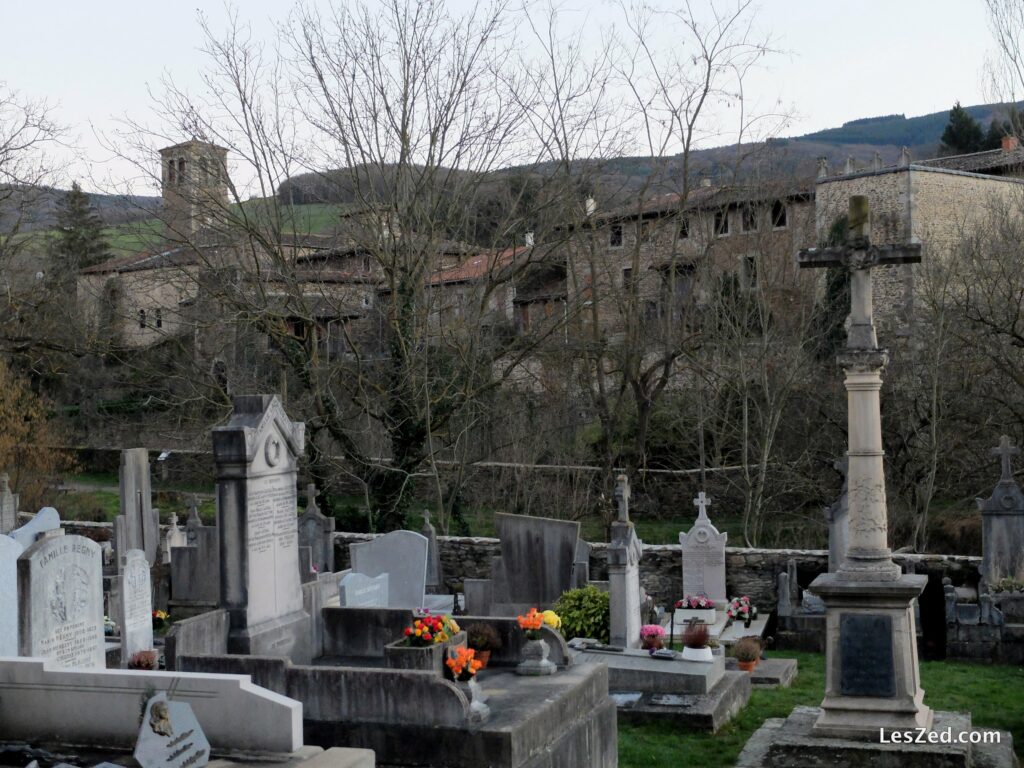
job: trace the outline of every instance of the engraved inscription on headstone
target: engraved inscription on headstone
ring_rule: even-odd
[[[683,592],[688,595],[705,595],[719,604],[726,602],[725,557],[727,534],[719,532],[707,517],[707,508],[712,502],[702,491],[694,501],[699,510],[698,518],[689,533],[680,533],[683,577]]]
[[[153,649],[152,608],[152,600],[150,570],[144,551],[133,549],[125,553],[120,582],[120,606],[119,615],[121,622],[121,666],[125,668],[135,653]]]
[[[104,668],[102,569],[102,553],[98,544],[82,536],[58,536],[39,540],[25,551],[18,559],[19,620],[19,655],[53,658],[61,667],[87,667]]]
[[[840,694],[850,696],[895,697],[896,691],[893,650],[892,616],[880,614],[843,613],[840,617]]]
[[[389,596],[389,576],[386,572],[377,577],[370,577],[360,573],[348,572],[339,582],[339,604],[343,607],[387,607]]]
[[[158,693],[147,702],[133,756],[142,768],[202,768],[208,763],[210,755],[210,745],[189,704],[185,702],[169,701],[165,693]]]

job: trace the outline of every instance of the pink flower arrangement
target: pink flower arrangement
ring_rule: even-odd
[[[752,605],[749,596],[741,596],[731,600],[727,612],[728,617],[736,620],[749,621],[757,616],[757,611],[756,607]]]
[[[656,638],[664,638],[666,633],[664,628],[659,625],[651,624],[641,626],[640,631],[640,635],[641,639]]]
[[[675,609],[705,610],[714,609],[715,607],[714,601],[703,595],[688,595],[675,603]]]

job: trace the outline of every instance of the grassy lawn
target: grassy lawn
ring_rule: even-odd
[[[677,768],[732,765],[749,737],[766,718],[785,717],[797,705],[820,705],[824,689],[824,655],[786,651],[777,655],[799,659],[799,674],[790,689],[754,689],[748,705],[728,724],[715,735],[683,732],[666,725],[618,725],[620,768]],[[974,725],[994,727],[1012,732],[1016,754],[1024,755],[1024,668],[976,665],[963,662],[922,662],[921,667],[922,684],[926,691],[925,702],[934,709],[972,712]]]

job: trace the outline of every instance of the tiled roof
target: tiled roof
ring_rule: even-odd
[[[697,186],[689,189],[684,202],[683,193],[669,193],[648,199],[640,206],[633,204],[597,214],[596,220],[598,224],[621,219],[650,218],[675,214],[682,210],[692,210],[755,202],[767,202],[779,199],[812,199],[814,194],[812,181],[802,184],[782,186],[770,184],[753,185]]]
[[[532,247],[524,246],[518,246],[495,253],[479,254],[468,259],[457,266],[436,272],[428,278],[429,285],[439,285],[466,282],[478,279],[510,265],[517,255],[527,252]]]
[[[916,165],[968,172],[982,173],[1008,169],[1024,166],[1024,146],[1009,150],[998,149],[981,152],[916,161],[912,164]]]
[[[81,270],[81,274],[100,274],[114,272],[128,272],[169,267],[187,266],[198,263],[199,255],[195,248],[189,247],[178,247],[155,253],[145,251],[125,257],[116,258]]]

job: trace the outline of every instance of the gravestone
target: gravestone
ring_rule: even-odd
[[[1020,453],[1020,449],[1012,446],[1008,436],[1003,435],[997,448],[991,452],[1001,458],[1001,479],[988,499],[976,499],[982,518],[982,578],[989,585],[993,585],[1006,578],[1024,580],[1024,495],[1013,477],[1012,458]]]
[[[350,544],[350,553],[353,572],[373,577],[388,573],[388,607],[397,608],[416,609],[424,607],[428,541],[423,535],[411,531],[397,530],[376,538],[370,541]]]
[[[687,595],[703,595],[712,599],[720,610],[727,605],[725,563],[726,533],[720,533],[710,521],[707,514],[707,508],[712,502],[702,490],[694,501],[699,511],[697,520],[689,533],[680,533],[683,577],[683,592]]]
[[[8,536],[0,535],[0,656],[18,656],[18,609],[17,564],[18,558],[24,549],[19,542]]]
[[[189,501],[190,513],[185,525],[185,536],[186,546],[172,548],[171,553],[171,600],[178,608],[213,607],[218,604],[220,597],[220,558],[218,529],[214,526],[204,526],[198,512],[198,500],[193,495]]]
[[[428,592],[436,592],[443,584],[443,580],[436,531],[430,520],[430,509],[423,509],[424,521],[421,532],[428,542],[427,551],[426,588]]]
[[[208,763],[210,755],[210,745],[190,705],[181,701],[169,701],[165,693],[158,693],[148,700],[143,716],[133,756],[142,768],[202,768]]]
[[[174,548],[186,546],[188,542],[185,530],[179,527],[177,514],[172,513],[170,519],[168,527],[163,539],[161,547],[161,562],[167,564],[171,563],[171,552]]]
[[[512,605],[543,608],[552,606],[563,593],[572,587],[573,573],[579,535],[579,522],[498,513],[493,516],[500,541],[501,554],[492,567],[494,578],[494,602]]]
[[[121,666],[126,668],[135,652],[153,650],[153,641],[152,614],[153,610],[150,571],[148,563],[142,550],[130,550],[123,555],[119,587],[119,611],[121,646]]]
[[[307,506],[303,514],[298,517],[298,525],[299,547],[309,547],[311,562],[317,573],[330,573],[334,571],[334,535],[336,524],[335,518],[322,515],[316,503],[316,486],[310,483],[307,487]]]
[[[844,457],[834,462],[834,468],[842,474],[843,480],[840,496],[835,502],[825,509],[825,513],[829,532],[829,572],[837,572],[846,556],[847,544],[849,532],[848,468],[848,459]]]
[[[609,599],[610,617],[610,645],[637,649],[640,645],[641,607],[642,599],[639,578],[639,564],[642,553],[642,541],[636,536],[635,527],[629,519],[629,505],[630,491],[628,479],[624,474],[617,477],[615,493],[618,506],[617,520],[611,524],[611,540],[608,550]]]
[[[120,495],[120,517],[115,522],[115,549],[120,557],[129,549],[140,549],[144,551],[148,562],[151,566],[157,563],[160,536],[158,515],[152,506],[150,472],[148,453],[146,448],[123,449],[121,457],[119,491]]]
[[[17,514],[19,503],[19,496],[11,492],[9,482],[9,475],[3,472],[0,476],[0,535],[4,535],[9,533],[14,530],[17,525]]]
[[[577,540],[573,568],[573,573],[571,584],[571,589],[581,588],[585,588],[588,584],[590,580],[590,559],[592,546],[581,538]]]
[[[19,528],[14,529],[10,534],[11,538],[15,539],[26,549],[34,543],[40,534],[60,529],[60,518],[57,510],[51,507],[44,507],[27,523]]]
[[[51,658],[60,667],[105,668],[103,613],[102,555],[99,545],[84,537],[54,531],[45,535],[25,550],[18,559],[19,628],[19,655]]]
[[[298,565],[297,496],[297,462],[304,449],[304,424],[291,422],[276,395],[236,396],[233,415],[227,425],[213,429],[213,449],[217,480],[220,563],[220,606],[227,609],[230,617],[228,652],[257,655],[286,656],[298,664],[310,661],[309,615],[304,612]]]
[[[388,607],[389,593],[389,575],[384,573],[376,577],[367,576],[361,573],[349,572],[339,580],[339,604],[343,607]]]

